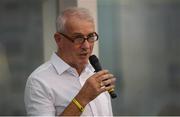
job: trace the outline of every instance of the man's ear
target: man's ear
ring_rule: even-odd
[[[54,38],[57,44],[60,43],[61,39],[61,35],[60,34],[56,32],[54,35]]]

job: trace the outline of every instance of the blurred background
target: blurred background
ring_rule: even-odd
[[[0,115],[26,115],[23,98],[26,80],[33,70],[49,58],[52,53],[56,48],[53,37],[55,30],[55,20],[58,14],[65,8],[71,6],[76,6],[88,8],[92,13],[95,18],[97,27],[97,31],[100,37],[99,41],[95,48],[94,53],[98,55],[103,67],[110,70],[117,78],[116,85],[116,93],[118,94],[118,98],[112,100],[113,111],[115,115],[121,116],[122,115],[135,115],[137,116],[142,115],[146,116],[151,115],[155,116],[162,115],[180,115],[180,32],[180,0],[0,0],[0,93]]]

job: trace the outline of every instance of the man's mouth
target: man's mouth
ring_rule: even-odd
[[[85,57],[89,56],[88,55],[88,53],[81,53],[80,56]]]

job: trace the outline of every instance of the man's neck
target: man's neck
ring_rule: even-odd
[[[64,61],[69,65],[74,68],[75,68],[78,74],[80,75],[83,71],[85,69],[86,65],[80,65],[82,64],[78,65],[80,64],[69,63],[63,58],[59,52],[55,53]]]
[[[81,67],[83,66],[78,66],[80,67],[74,67],[79,75],[82,73],[85,68],[85,66]]]

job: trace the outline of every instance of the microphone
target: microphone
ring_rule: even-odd
[[[95,72],[101,71],[102,69],[101,65],[98,59],[95,55],[93,55],[89,57],[90,64],[92,65],[95,70]],[[111,89],[108,91],[111,97],[112,99],[113,97],[113,99],[117,97],[117,96],[114,91],[114,89]]]

